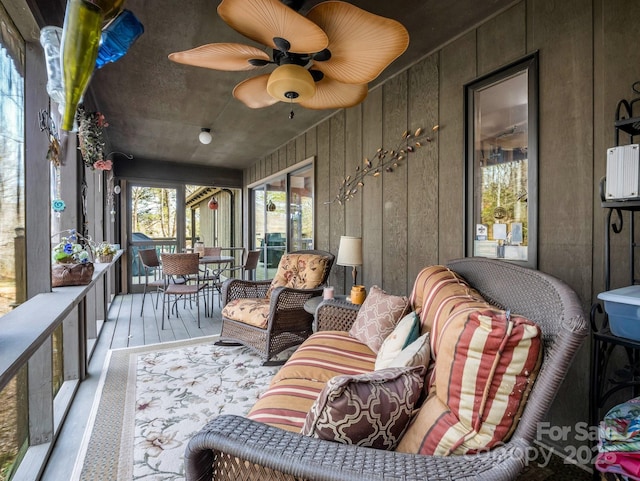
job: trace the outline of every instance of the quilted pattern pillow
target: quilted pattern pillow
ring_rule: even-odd
[[[383,290],[376,286],[372,286],[369,293],[361,307],[349,332],[350,335],[368,346],[374,353],[378,353],[381,347],[383,342],[391,332],[395,329],[396,325],[409,309],[409,301],[407,297],[389,295]]]
[[[542,356],[541,332],[538,326],[525,318],[514,316],[494,308],[483,310],[461,310],[450,317],[437,332],[432,332],[435,362],[429,396],[402,439],[397,451],[433,455],[469,454],[491,448],[508,439],[515,428],[540,367]]]
[[[318,287],[322,282],[327,265],[329,261],[327,257],[314,254],[284,254],[280,260],[278,268],[267,293],[267,297],[270,297],[271,292],[277,287],[285,287],[303,289],[310,289]]]
[[[410,420],[421,393],[423,383],[424,367],[417,367],[408,369],[387,369],[355,376],[342,375],[330,379],[307,415],[301,434],[346,444],[391,450],[397,446]]]
[[[421,333],[430,332],[435,324],[447,319],[452,313],[463,305],[479,308],[487,308],[492,307],[485,302],[481,295],[456,273],[444,266],[438,265],[424,268],[416,278],[410,298],[411,307],[419,313],[421,321]]]

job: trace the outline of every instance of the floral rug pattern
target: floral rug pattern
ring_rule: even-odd
[[[260,358],[245,347],[215,346],[215,338],[206,341],[168,350],[161,345],[127,356],[127,374],[121,374],[109,382],[109,373],[99,403],[109,402],[109,390],[126,390],[120,409],[107,409],[107,415],[100,420],[100,405],[91,437],[92,443],[98,424],[109,424],[109,416],[114,416],[114,412],[122,412],[122,421],[113,418],[109,436],[120,436],[120,440],[99,441],[107,445],[97,451],[113,449],[120,455],[112,455],[107,452],[91,452],[86,456],[81,479],[108,479],[146,481],[179,481],[185,479],[183,457],[188,440],[211,419],[221,414],[246,415],[262,392],[266,390],[271,379],[280,367],[264,367]],[[113,355],[108,370],[117,370],[115,359]],[[112,463],[108,462],[102,455],[118,458]],[[103,429],[96,437],[103,438],[107,432]],[[126,377],[126,386],[120,385]]]

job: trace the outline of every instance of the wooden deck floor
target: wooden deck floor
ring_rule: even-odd
[[[142,294],[116,296],[110,307],[108,318],[103,325],[88,367],[88,376],[80,385],[63,427],[41,479],[45,481],[62,481],[71,479],[75,460],[79,451],[108,350],[113,349],[160,343],[219,334],[221,327],[221,311],[216,297],[214,301],[212,315],[207,317],[204,311],[204,302],[200,302],[201,328],[197,324],[197,312],[195,304],[185,307],[181,301],[178,306],[179,314],[177,318],[173,313],[169,321],[165,320],[165,328],[161,330],[161,304],[154,310],[155,295],[146,297],[143,316],[139,315],[142,304]]]

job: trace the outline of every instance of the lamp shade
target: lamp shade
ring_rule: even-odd
[[[276,68],[271,74],[267,83],[267,92],[273,97],[279,100],[289,102],[298,102],[310,99],[316,93],[316,88],[314,80],[309,71],[299,65],[291,64],[285,64]]]
[[[359,266],[363,264],[362,247],[362,237],[341,236],[340,241],[337,260],[337,264],[343,266]]]

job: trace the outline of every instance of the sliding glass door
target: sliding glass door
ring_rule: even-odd
[[[256,276],[258,280],[269,279],[273,277],[281,257],[285,252],[313,248],[313,167],[311,163],[302,168],[275,176],[263,184],[252,187],[252,213],[253,225],[252,248],[262,250]]]

